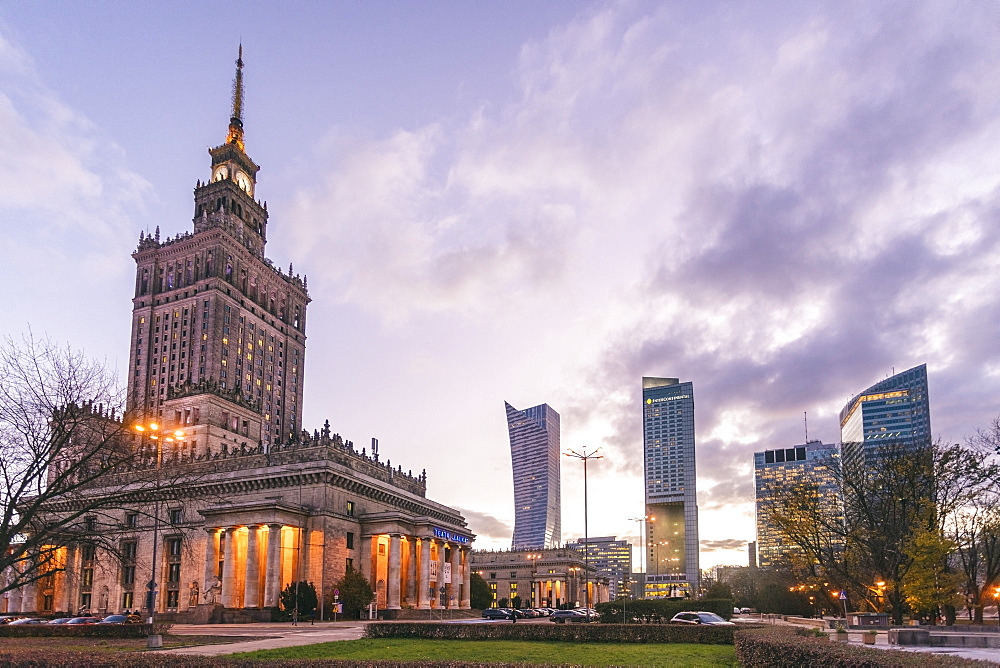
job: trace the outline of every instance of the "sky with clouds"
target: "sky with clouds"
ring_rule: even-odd
[[[482,547],[507,547],[513,528],[513,499],[504,400],[521,409],[545,402],[560,412],[564,447],[601,449],[605,458],[589,466],[589,533],[639,539],[631,517],[642,514],[641,376],[670,376],[694,382],[702,566],[744,563],[753,528],[752,453],[803,442],[806,411],[810,439],[837,440],[837,413],[851,395],[894,372],[927,363],[934,435],[959,443],[1000,412],[1000,47],[1000,6],[991,2],[552,2],[541,3],[43,2],[0,4],[0,297],[3,334],[44,333],[123,369],[127,360],[135,246],[141,230],[171,236],[191,229],[193,185],[209,176],[207,148],[225,140],[236,46],[245,46],[247,153],[262,166],[256,193],[270,208],[268,257],[309,277],[305,425],[331,427],[360,446],[378,436],[382,455],[414,472],[427,468],[429,497],[463,510]],[[563,461],[563,539],[583,535],[582,467]]]

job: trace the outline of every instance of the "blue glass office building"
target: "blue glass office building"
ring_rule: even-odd
[[[515,523],[512,544],[512,549],[538,549],[559,547],[561,539],[560,451],[560,415],[545,403],[522,411],[505,402],[512,461],[515,510]]]
[[[877,383],[855,396],[845,405],[840,414],[841,436],[845,457],[863,454],[866,461],[877,454],[879,444],[903,444],[913,447],[920,447],[931,443],[931,432],[926,365],[920,365],[897,374]]]
[[[694,595],[699,591],[700,571],[696,482],[694,402],[692,383],[673,378],[644,377],[642,394],[645,496],[647,522],[645,551],[646,575],[644,595],[648,598]]]

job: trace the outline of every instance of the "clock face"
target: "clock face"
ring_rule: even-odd
[[[220,181],[224,180],[228,178],[229,174],[228,168],[224,166],[219,166],[221,167],[217,168],[214,174],[214,181]]]
[[[237,185],[247,193],[251,193],[251,183],[249,179],[244,172],[237,172],[235,178]]]

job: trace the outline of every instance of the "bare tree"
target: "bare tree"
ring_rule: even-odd
[[[118,554],[123,512],[151,513],[152,501],[183,493],[169,475],[163,475],[148,452],[136,447],[138,442],[124,411],[124,396],[113,374],[103,365],[87,359],[83,353],[28,335],[19,342],[8,337],[0,354],[0,498],[2,505],[0,532],[0,593],[31,584],[65,569],[67,544],[93,545],[112,555]]]
[[[862,601],[872,609],[888,609],[895,623],[901,623],[905,605],[903,586],[915,558],[906,547],[917,530],[941,532],[941,528],[997,477],[997,468],[962,445],[929,444],[918,448],[905,442],[888,442],[866,452],[859,444],[844,444],[842,457],[833,457],[826,464],[841,493],[837,503],[830,503],[829,493],[824,493],[814,481],[777,485],[768,491],[769,504],[762,509],[766,518],[793,548],[788,551],[789,562],[798,565],[799,578],[815,582],[821,580],[847,589],[856,607]],[[930,565],[921,562],[920,569],[927,569]]]

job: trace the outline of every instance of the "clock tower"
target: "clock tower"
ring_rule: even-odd
[[[156,421],[173,432],[178,456],[215,454],[221,450],[287,442],[301,431],[306,308],[310,301],[305,280],[289,269],[286,274],[265,257],[267,205],[254,197],[259,166],[245,152],[243,120],[243,60],[240,46],[233,89],[232,111],[225,143],[210,150],[210,179],[195,185],[193,231],[161,241],[160,235],[141,235],[136,253],[137,272],[133,311],[128,407],[137,420]]]

